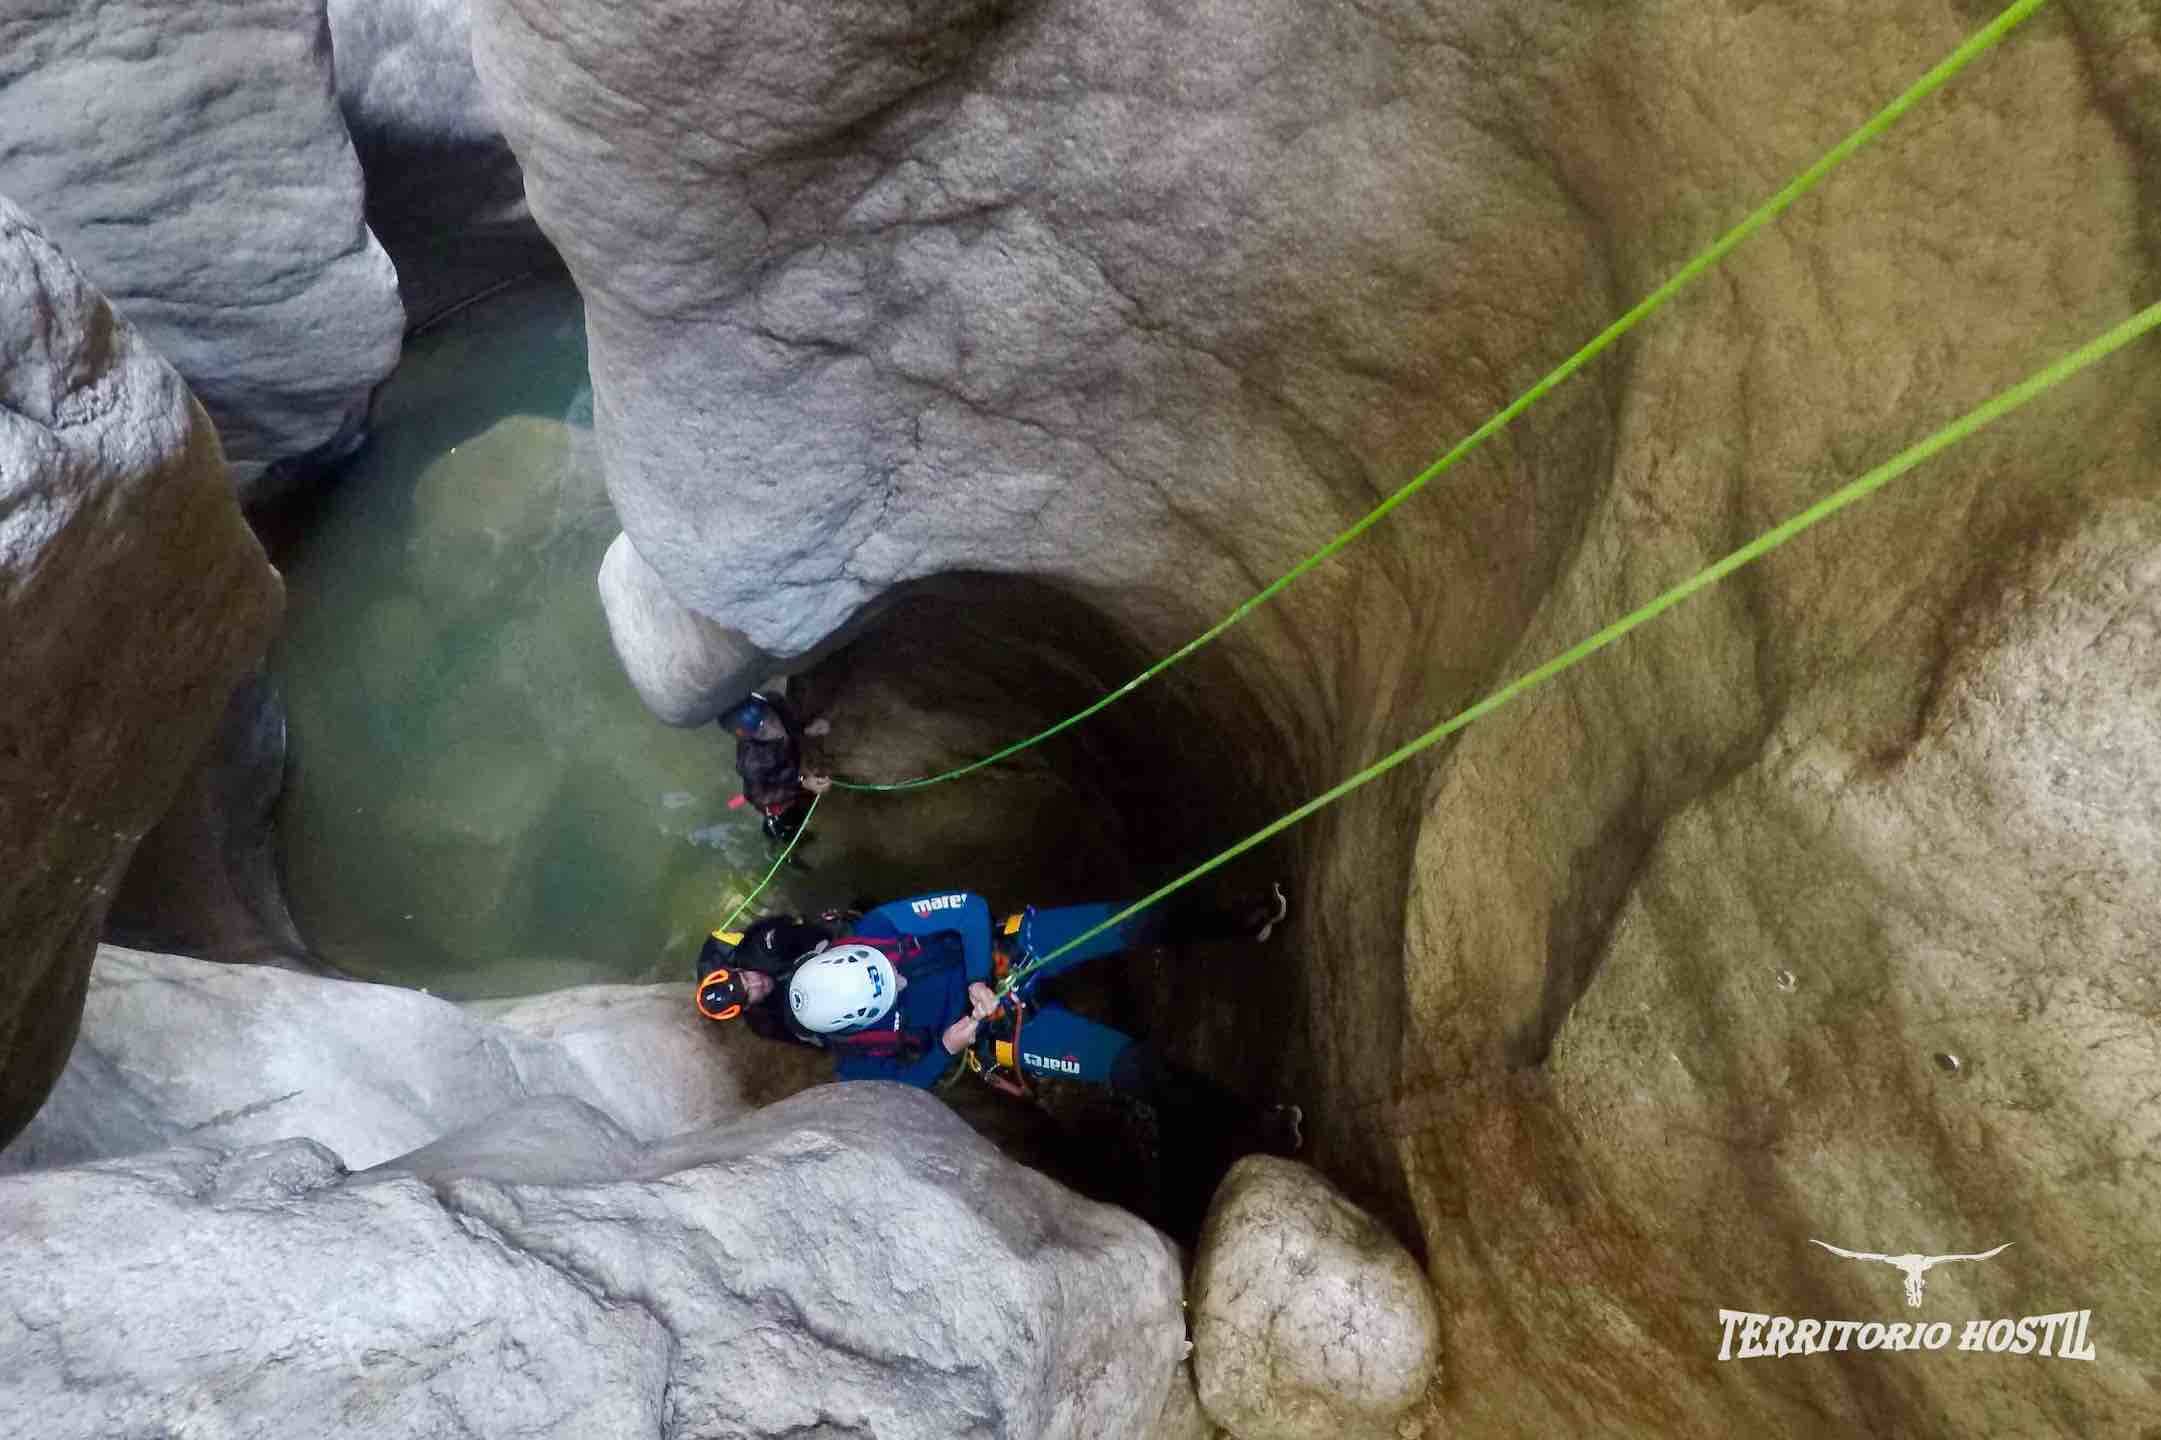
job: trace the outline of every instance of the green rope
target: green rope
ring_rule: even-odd
[[[1837,490],[1562,653],[1086,931],[1013,972],[1001,989],[1001,995],[1038,969],[1396,767],[1444,739],[1562,673],[1705,588],[1871,494],[1895,478],[2015,410],[2161,324],[2161,303],[2155,304],[1973,410],[1882,465]]]
[[[810,806],[788,843],[759,882],[715,929],[715,934],[728,931],[736,919],[745,912],[758,895],[764,890],[807,832],[811,821],[824,796],[823,791],[814,795]]]
[[[1212,642],[1313,569],[1334,556],[1587,364],[1807,193],[1840,164],[1877,137],[2040,8],[2047,0],[2017,0],[1927,73],[1583,347],[1364,516],[1204,632],[1113,691],[1048,728],[982,758],[938,774],[903,781],[876,783],[833,780],[836,787],[861,792],[909,791],[958,778],[1017,754],[1087,719]]]

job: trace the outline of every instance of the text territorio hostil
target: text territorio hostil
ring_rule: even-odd
[[[1927,1323],[1805,1319],[1721,1308],[1717,1313],[1722,1329],[1718,1360],[1766,1358],[1852,1350],[1956,1350],[2092,1361],[2098,1357],[2089,1335],[2090,1309],[2033,1316],[1968,1320],[1959,1326],[1947,1321]]]

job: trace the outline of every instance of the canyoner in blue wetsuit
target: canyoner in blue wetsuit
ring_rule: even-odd
[[[1096,1083],[1145,1102],[1179,1121],[1259,1148],[1294,1154],[1299,1145],[1299,1113],[1294,1106],[1252,1107],[1217,1085],[1167,1062],[1151,1046],[1057,1004],[1029,999],[1036,983],[1103,956],[1164,941],[1266,938],[1287,909],[1279,886],[1264,900],[1235,912],[1142,912],[1030,974],[1018,1002],[1000,1004],[992,989],[1010,966],[1053,950],[1123,908],[1109,903],[1025,910],[994,931],[993,912],[981,895],[941,891],[887,903],[858,917],[826,916],[822,925],[783,916],[761,922],[739,937],[716,936],[701,959],[700,1011],[717,1020],[746,1012],[758,1033],[831,1049],[840,1080],[884,1079],[928,1089],[972,1054],[980,1071]],[[791,963],[779,952],[808,945]]]

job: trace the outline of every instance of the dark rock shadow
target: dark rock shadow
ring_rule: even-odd
[[[985,770],[920,790],[880,794],[832,793],[816,817],[815,872],[798,884],[832,904],[961,886],[986,895],[1001,915],[1022,906],[1137,898],[1258,827],[1276,812],[1287,764],[1271,762],[1266,729],[1247,698],[1205,653],[1074,727]],[[1138,675],[1154,658],[1086,602],[1040,580],[961,573],[904,589],[850,642],[790,683],[804,714],[829,719],[832,733],[813,744],[810,762],[849,779],[908,779],[963,764],[1052,725]],[[1289,946],[1160,946],[1104,959],[1057,979],[1056,998],[1074,1010],[1158,1044],[1175,1060],[1219,1057],[1201,1068],[1232,1091],[1263,1101],[1280,1078],[1282,1016],[1266,997],[1294,1003]],[[1046,1085],[1022,1102],[966,1078],[947,1093],[959,1111],[1010,1154],[1095,1198],[1123,1205],[1189,1241],[1216,1177],[1164,1162],[1214,1138],[1162,1134],[1153,1113],[1092,1086]],[[1279,859],[1266,847],[1194,885],[1220,903],[1265,885]],[[1183,1014],[1163,1014],[1167,974],[1220,978],[1227,988]]]

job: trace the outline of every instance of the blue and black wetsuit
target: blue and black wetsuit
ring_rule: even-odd
[[[832,1038],[839,1079],[885,1079],[929,1089],[954,1061],[941,1045],[944,1029],[969,1010],[967,991],[970,982],[989,982],[993,970],[990,909],[984,898],[964,892],[941,892],[892,902],[867,912],[838,943],[861,939],[887,952],[906,981],[892,1012],[872,1030]]]
[[[945,1029],[970,1012],[966,989],[971,982],[991,983],[993,954],[992,913],[984,898],[964,891],[912,897],[875,908],[850,929],[863,938],[912,938],[924,944],[926,959],[899,963],[908,980],[888,1025],[905,1040],[898,1053],[864,1055],[837,1044],[840,1079],[882,1079],[928,1087],[939,1081],[956,1061],[941,1045]],[[1134,1037],[1050,1003],[1029,1006],[1015,1063],[1030,1074],[1085,1081],[1151,1097],[1171,1083],[1170,1070]],[[1081,944],[1034,974],[1044,981],[1088,961],[1169,939],[1171,928],[1159,911],[1145,911]],[[1025,911],[1019,940],[1024,954],[1046,954],[1112,916],[1122,905],[1099,903]]]
[[[1193,1235],[1217,1181],[1237,1156],[1262,1149],[1291,1154],[1295,1140],[1285,1145],[1281,1108],[1257,1107],[1206,1078],[1172,1064],[1152,1046],[1053,1003],[1029,1004],[1013,1061],[1033,1075],[1091,1082],[1146,1103],[1157,1115],[1160,1199],[1131,1198],[1175,1234]],[[966,892],[936,892],[880,905],[829,937],[836,945],[860,940],[885,952],[906,980],[891,1014],[870,1030],[836,1036],[808,1036],[790,1024],[789,1038],[833,1050],[840,1080],[885,1080],[928,1088],[936,1084],[957,1062],[942,1046],[944,1031],[969,1012],[968,984],[992,981],[994,956],[992,911],[982,897]],[[1204,940],[1256,933],[1252,914],[1196,913],[1182,906],[1176,913],[1146,912],[1076,947],[1034,975],[1044,979],[1106,955],[1168,940]],[[1116,905],[1097,904],[1025,911],[1018,945],[1023,954],[1044,955],[1116,913]],[[776,990],[776,1014],[785,1015],[785,1001]],[[790,930],[787,944],[809,938]]]

